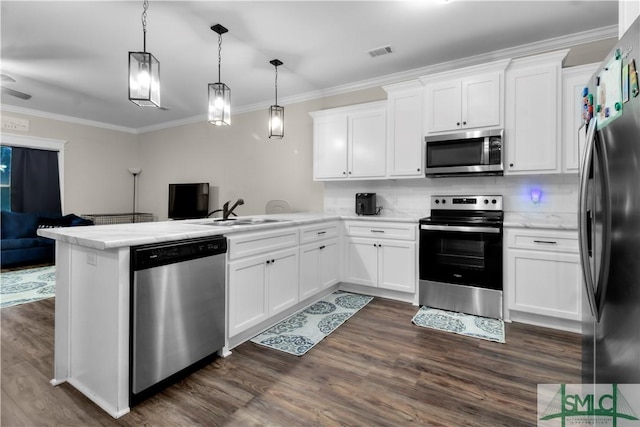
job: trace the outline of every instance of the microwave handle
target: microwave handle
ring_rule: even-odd
[[[484,165],[489,164],[490,160],[490,139],[489,137],[485,137],[483,141],[483,151],[481,157],[481,164]]]

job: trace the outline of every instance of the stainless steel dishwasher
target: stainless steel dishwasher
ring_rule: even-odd
[[[185,375],[211,361],[224,345],[225,317],[225,254],[227,250],[227,239],[221,235],[211,237],[131,247],[131,265],[130,368],[130,405],[136,404]]]

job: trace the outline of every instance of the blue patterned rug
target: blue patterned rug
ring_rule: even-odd
[[[504,322],[501,320],[448,311],[422,306],[413,318],[412,322],[419,326],[455,333],[471,337],[483,339],[496,342],[505,343],[505,333]]]
[[[4,272],[0,274],[0,308],[4,308],[12,306],[48,298],[55,296],[55,266],[48,266],[46,267],[29,268],[20,270]]]
[[[296,313],[250,340],[254,343],[299,356],[304,354],[341,325],[358,311],[371,301],[374,297],[337,291],[319,301]]]

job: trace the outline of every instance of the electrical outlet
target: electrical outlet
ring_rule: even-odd
[[[97,266],[97,253],[95,252],[88,252],[87,255],[87,264],[95,266]]]

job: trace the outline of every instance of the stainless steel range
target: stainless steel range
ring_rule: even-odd
[[[503,211],[502,196],[431,196],[431,217],[420,219],[419,292],[419,304],[431,307],[495,318],[503,319],[503,298],[502,261]]]

